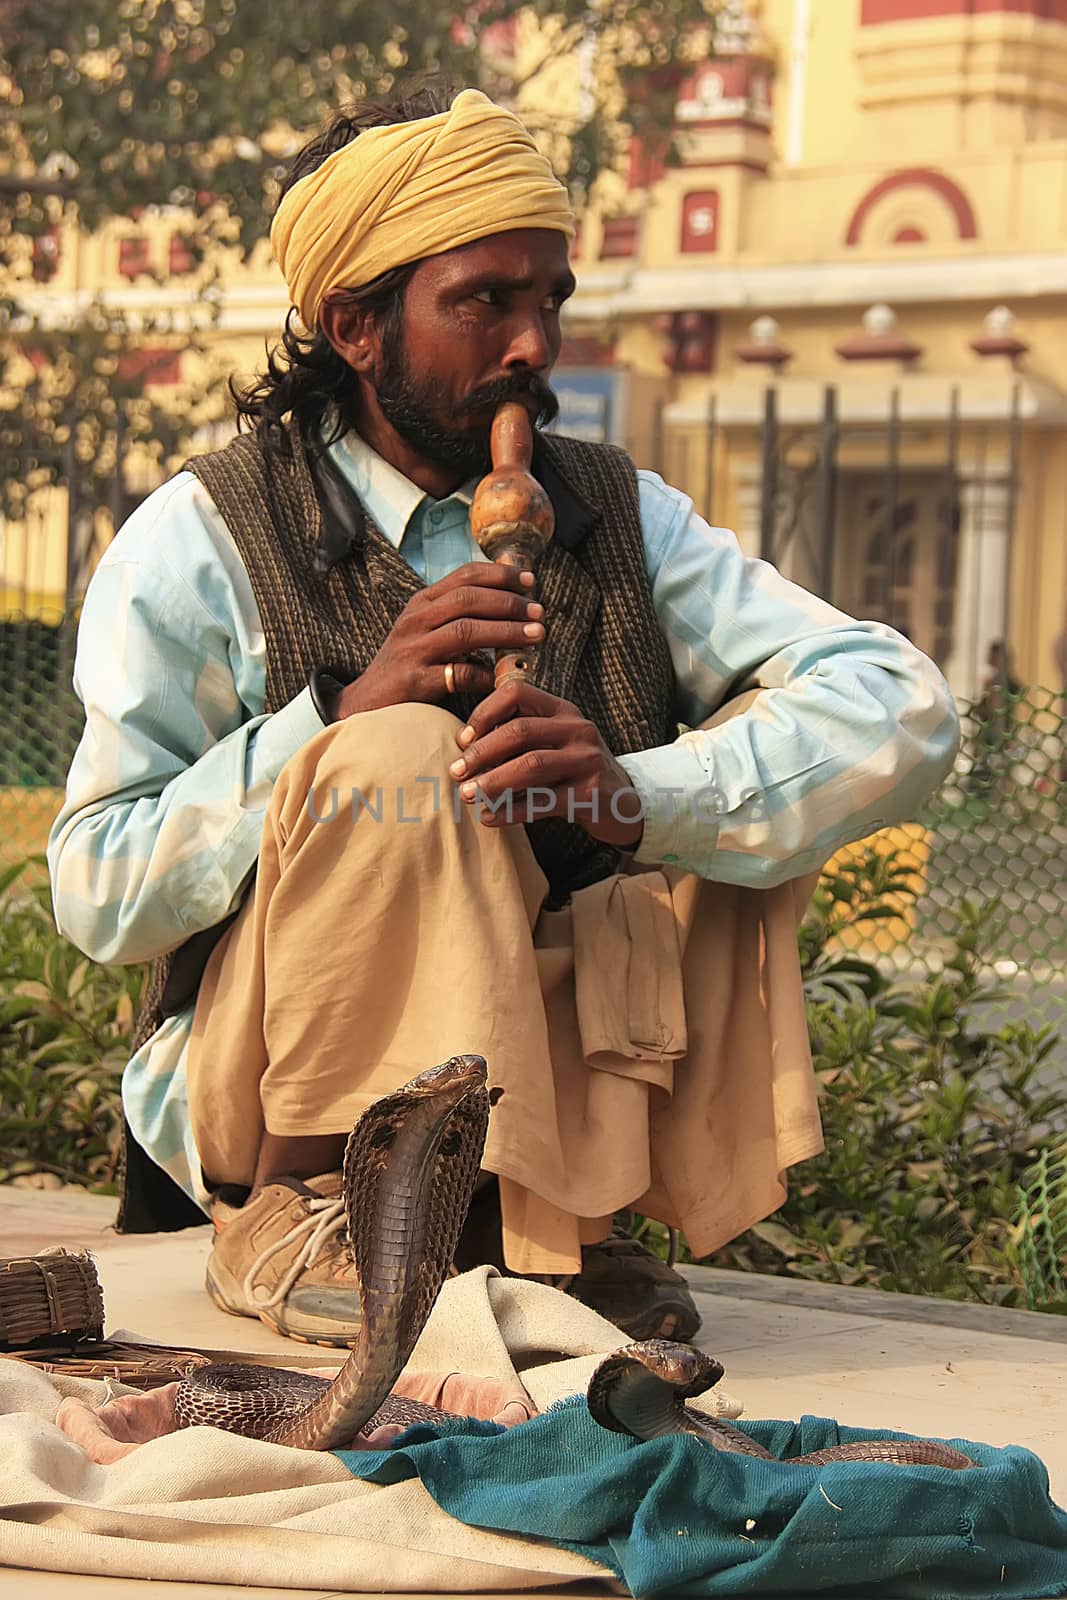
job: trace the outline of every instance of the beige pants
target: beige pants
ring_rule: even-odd
[[[483,1166],[500,1177],[506,1263],[527,1274],[579,1271],[581,1245],[606,1236],[615,1210],[628,1206],[682,1229],[695,1255],[711,1252],[782,1204],[786,1169],[822,1149],[795,934],[813,880],[753,892],[668,868],[621,874],[577,893],[565,911],[542,912],[546,884],[521,827],[487,828],[453,800],[456,718],[434,706],[409,705],[366,713],[324,730],[286,764],[267,810],[256,882],[240,915],[211,957],[198,998],[187,1076],[193,1129],[205,1174],[211,1182],[250,1183],[264,1129],[278,1135],[342,1134],[367,1105],[431,1065],[463,1051],[486,1056],[490,1083],[505,1090],[492,1115]]]

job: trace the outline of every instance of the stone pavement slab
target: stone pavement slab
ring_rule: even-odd
[[[698,1341],[726,1367],[725,1388],[745,1405],[744,1417],[798,1417],[805,1413],[835,1417],[844,1424],[1025,1446],[1043,1457],[1057,1502],[1067,1505],[1067,1319],[691,1267],[688,1276],[705,1322]],[[212,1231],[207,1226],[170,1235],[120,1236],[113,1232],[114,1200],[81,1192],[0,1188],[0,1255],[30,1254],[54,1244],[89,1249],[96,1255],[109,1333],[124,1329],[163,1342],[284,1356],[295,1365],[331,1359],[283,1339],[255,1320],[228,1317],[211,1303],[201,1285]],[[281,1600],[295,1591],[120,1580],[0,1569],[2,1600],[168,1600]],[[605,1594],[604,1586],[536,1591],[542,1596]],[[298,1590],[305,1600],[332,1600],[336,1591]]]

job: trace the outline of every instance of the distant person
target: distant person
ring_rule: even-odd
[[[1010,764],[1010,752],[1015,736],[1015,706],[1024,687],[1013,671],[1009,647],[1003,639],[991,641],[987,657],[988,673],[979,700],[975,703],[972,714],[976,727],[974,738],[975,754],[970,786],[972,793],[985,795],[995,790],[998,782],[1007,772]]]

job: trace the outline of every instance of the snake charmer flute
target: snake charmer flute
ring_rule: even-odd
[[[471,526],[474,537],[489,560],[530,571],[551,540],[555,526],[554,511],[549,497],[530,472],[533,444],[532,424],[525,406],[511,400],[501,405],[494,416],[490,443],[493,468],[479,483],[471,508]],[[528,679],[530,668],[529,651],[498,652],[495,664],[495,687]]]

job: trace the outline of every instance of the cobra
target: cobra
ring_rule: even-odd
[[[431,1420],[441,1414],[411,1402],[394,1401],[382,1410],[398,1375],[407,1362],[450,1269],[476,1181],[487,1130],[490,1107],[501,1091],[487,1089],[487,1064],[480,1055],[459,1055],[420,1074],[405,1086],[373,1103],[359,1118],[348,1140],[343,1165],[343,1192],[351,1248],[358,1275],[362,1317],[358,1341],[333,1380],[251,1365],[215,1364],[185,1375],[176,1391],[175,1408],[179,1428],[204,1423],[263,1440],[315,1450],[332,1450],[350,1444],[371,1422]]]
[[[343,1188],[350,1243],[358,1275],[363,1314],[358,1342],[334,1380],[250,1365],[213,1365],[184,1377],[175,1395],[178,1426],[206,1424],[277,1443],[317,1450],[341,1449],[372,1424],[441,1419],[432,1407],[388,1397],[408,1359],[447,1276],[472,1196],[486,1136],[490,1106],[500,1092],[488,1090],[485,1058],[465,1054],[424,1072],[402,1088],[374,1103],[359,1119],[345,1149]],[[684,1405],[719,1381],[725,1369],[714,1359],[690,1346],[656,1340],[628,1345],[598,1364],[586,1392],[590,1414],[602,1427],[644,1440],[686,1432],[722,1451],[758,1457],[789,1468],[858,1460],[969,1469],[976,1464],[960,1452],[934,1441],[860,1441],[781,1462],[740,1429]]]
[[[757,1457],[787,1469],[824,1466],[837,1462],[884,1462],[904,1466],[936,1466],[959,1470],[977,1466],[970,1457],[939,1441],[919,1440],[900,1441],[860,1440],[784,1460],[774,1456],[748,1434],[721,1419],[705,1415],[685,1405],[685,1401],[711,1388],[723,1376],[724,1368],[710,1356],[691,1347],[661,1340],[653,1340],[629,1345],[600,1363],[589,1383],[587,1400],[591,1416],[604,1428],[646,1441],[675,1433],[691,1434],[719,1451]]]

